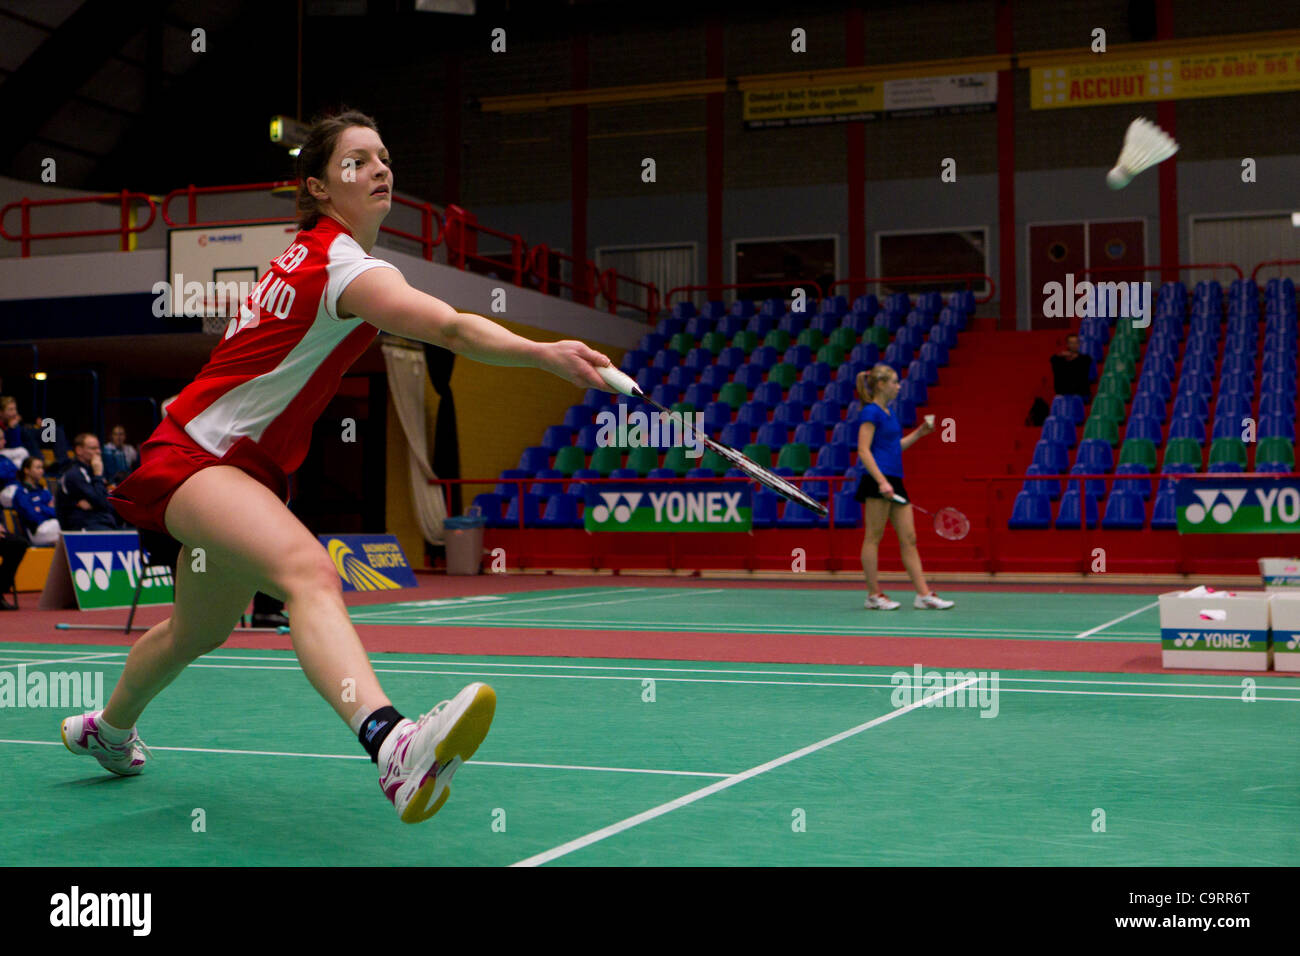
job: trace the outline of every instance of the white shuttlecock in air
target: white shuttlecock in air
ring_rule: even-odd
[[[1178,151],[1179,145],[1157,125],[1144,118],[1139,117],[1130,124],[1126,132],[1124,144],[1116,166],[1107,174],[1106,180],[1110,188],[1118,190],[1125,187],[1137,174],[1173,156]]]

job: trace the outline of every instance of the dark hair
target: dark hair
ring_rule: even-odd
[[[366,127],[378,133],[378,128],[374,118],[355,110],[345,110],[339,113],[318,118],[313,121],[310,131],[296,159],[296,169],[298,181],[296,200],[299,228],[304,230],[313,228],[322,214],[317,201],[310,193],[307,184],[308,178],[325,179],[326,167],[341,135],[347,129],[353,127]]]
[[[33,463],[38,461],[44,464],[43,457],[29,455],[28,457],[24,459],[20,467],[21,472],[25,475],[30,471],[30,467]]]

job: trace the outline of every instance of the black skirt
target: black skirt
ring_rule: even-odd
[[[859,502],[863,502],[869,498],[881,499],[877,481],[867,472],[861,478],[855,496]],[[893,488],[895,494],[910,499],[900,476],[885,475],[886,479]]]

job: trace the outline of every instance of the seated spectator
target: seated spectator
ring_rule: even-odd
[[[29,426],[24,425],[18,411],[16,399],[11,396],[0,396],[0,431],[3,431],[7,447],[12,449],[23,447],[30,453],[35,454],[31,445],[35,440],[35,435],[31,433]]]
[[[1087,401],[1091,393],[1090,385],[1091,357],[1079,352],[1079,335],[1071,334],[1067,336],[1065,349],[1051,357],[1055,394],[1062,395],[1079,395]]]
[[[25,424],[18,410],[16,400],[11,396],[2,396],[0,400],[0,426],[6,434],[6,440],[10,448],[22,447],[32,456],[42,456],[44,450],[48,450],[53,458],[50,468],[51,474],[60,474],[69,464],[69,447],[65,432],[53,419],[37,418],[35,425]]]
[[[0,493],[17,483],[19,479],[19,470],[18,466],[26,456],[24,449],[24,456],[17,461],[11,456],[0,453]],[[7,439],[4,431],[0,429],[0,452],[7,450]],[[4,504],[1,499],[0,504]]]
[[[66,531],[95,531],[119,529],[124,526],[108,502],[108,488],[103,473],[103,459],[98,438],[93,433],[82,433],[76,436],[74,445],[75,459],[61,477],[58,505],[58,515],[61,528]]]
[[[122,480],[139,465],[139,453],[135,447],[126,443],[126,435],[124,427],[118,424],[111,431],[111,441],[103,447],[104,471],[109,484],[114,486]]]
[[[30,456],[23,462],[18,488],[14,495],[14,507],[33,544],[39,546],[53,545],[59,540],[60,530],[52,494],[44,485],[44,460],[38,456]]]
[[[17,604],[9,600],[6,595],[12,590],[17,570],[29,545],[25,536],[21,537],[9,534],[3,524],[0,524],[0,610],[17,610]]]

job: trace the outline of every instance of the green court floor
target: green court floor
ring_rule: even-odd
[[[1293,755],[1300,732],[1300,685],[1256,674],[1252,696],[1240,677],[1002,672],[952,675],[930,703],[898,696],[910,683],[911,666],[898,668],[374,654],[375,669],[398,708],[414,717],[472,680],[488,680],[500,696],[496,721],[477,757],[457,774],[450,800],[436,818],[414,827],[400,824],[356,740],[311,689],[289,651],[218,650],[187,670],[152,704],[139,729],[155,755],[143,776],[121,780],[59,743],[59,719],[82,708],[0,708],[0,865],[668,865],[1295,865],[1300,862],[1300,773]],[[0,670],[102,671],[108,693],[125,659],[125,648],[0,644]],[[1090,620],[1110,612],[1094,600]]]
[[[1038,640],[1159,641],[1159,630],[1156,599],[1142,595],[952,592],[958,606],[942,612],[913,609],[911,590],[895,589],[902,607],[892,612],[864,612],[862,591],[771,587],[759,589],[632,587],[577,588],[352,607],[352,619],[359,624],[428,626],[443,624],[503,628],[546,627],[585,630],[630,630],[841,635],[871,634],[926,637],[976,637]]]

